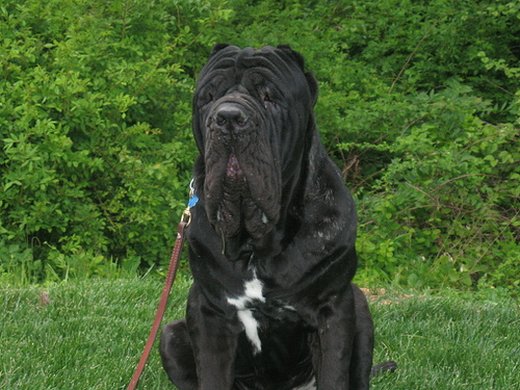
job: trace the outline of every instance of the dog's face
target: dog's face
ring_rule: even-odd
[[[211,223],[220,234],[228,238],[245,231],[254,239],[259,239],[271,231],[279,220],[287,183],[297,181],[299,176],[306,145],[311,136],[312,110],[316,95],[316,83],[311,75],[304,72],[302,57],[287,47],[267,47],[257,50],[249,48],[241,49],[233,46],[217,45],[202,72],[195,92],[193,120],[195,137],[205,166],[204,191],[206,212]]]

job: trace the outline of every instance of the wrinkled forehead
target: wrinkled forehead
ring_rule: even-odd
[[[228,46],[212,55],[202,71],[198,83],[198,89],[210,82],[217,82],[225,80],[228,84],[240,84],[246,82],[255,84],[259,84],[267,80],[271,83],[279,85],[282,84],[290,87],[295,84],[301,85],[305,78],[303,71],[297,62],[282,50],[269,46],[258,49],[250,48],[239,48],[235,46]]]

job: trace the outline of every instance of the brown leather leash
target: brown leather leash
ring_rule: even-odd
[[[184,211],[180,223],[178,224],[177,235],[174,247],[171,256],[166,279],[157,309],[156,315],[139,362],[136,368],[129,384],[126,390],[135,390],[141,375],[144,369],[152,348],[166,308],[169,296],[177,271],[184,238],[185,230],[191,221],[191,217],[190,208],[197,204],[198,198],[194,195],[192,189],[188,206]]]

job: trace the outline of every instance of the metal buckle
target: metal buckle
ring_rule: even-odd
[[[185,223],[187,227],[190,223],[191,221],[191,216],[190,207],[186,207],[181,217],[181,222]]]
[[[194,183],[194,179],[193,178],[190,182],[189,187],[190,191],[189,192],[189,199],[188,204],[183,213],[181,218],[181,222],[184,222],[187,226],[190,224],[191,220],[191,208],[195,206],[198,202],[199,198],[198,197],[195,193]]]

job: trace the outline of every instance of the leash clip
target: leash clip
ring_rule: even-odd
[[[194,183],[194,179],[192,179],[189,185],[190,190],[189,193],[189,200],[187,206],[184,210],[181,218],[181,222],[185,223],[187,227],[190,224],[191,220],[191,208],[192,208],[198,203],[199,199],[197,195],[195,193]]]
[[[191,215],[190,208],[188,207],[186,207],[181,217],[181,223],[185,223],[186,227],[187,226],[191,223]]]

